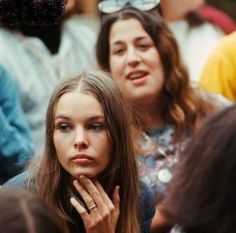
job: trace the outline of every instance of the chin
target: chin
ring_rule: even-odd
[[[92,173],[88,171],[87,172],[85,171],[83,172],[79,172],[74,174],[73,177],[77,179],[79,178],[79,176],[83,175],[91,179],[97,176],[97,174]]]

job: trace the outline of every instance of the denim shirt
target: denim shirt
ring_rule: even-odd
[[[21,107],[21,104],[19,99],[18,90],[16,84],[6,71],[0,65],[0,184],[4,182],[8,179],[20,172],[24,166],[26,162],[33,154],[33,147],[31,138],[29,134],[29,129]]]

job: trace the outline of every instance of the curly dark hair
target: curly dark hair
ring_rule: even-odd
[[[41,26],[50,25],[50,26],[59,24],[63,17],[65,4],[66,0],[0,0],[0,26],[5,27],[9,29],[14,29],[22,25],[34,25]]]

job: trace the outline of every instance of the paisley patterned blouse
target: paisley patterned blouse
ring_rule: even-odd
[[[142,181],[148,185],[148,186],[153,192],[156,198],[157,203],[162,200],[163,197],[166,190],[167,185],[171,179],[173,175],[173,167],[178,161],[179,156],[185,145],[188,140],[187,135],[181,142],[177,143],[174,142],[174,137],[175,127],[172,125],[166,125],[166,126],[147,131],[141,136],[139,142],[142,150],[144,150],[144,154],[138,156],[137,160],[138,164],[139,174]]]

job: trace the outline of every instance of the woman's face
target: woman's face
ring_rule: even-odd
[[[125,20],[118,20],[112,25],[109,37],[110,54],[109,56],[110,70],[112,77],[118,84],[121,90],[128,98],[132,102],[140,104],[147,104],[150,102],[156,101],[160,95],[164,82],[164,78],[163,69],[159,54],[152,39],[143,28],[141,24],[137,19],[132,18]]]
[[[72,176],[77,179],[82,174],[91,178],[95,177],[106,169],[110,161],[111,146],[107,131],[104,124],[104,116],[100,104],[93,95],[81,93],[77,90],[65,94],[61,96],[55,110],[55,120],[54,122],[55,126],[53,138],[57,154],[58,159],[62,167]]]

